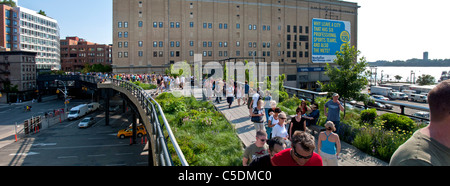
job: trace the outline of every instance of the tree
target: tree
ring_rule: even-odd
[[[4,4],[9,6],[12,7],[17,7],[16,3],[14,1],[10,0],[2,0],[4,1],[0,2],[0,4]]]
[[[403,77],[399,75],[396,75],[395,78],[397,81],[400,81]]]
[[[345,108],[346,100],[352,98],[358,101],[365,101],[367,98],[361,92],[368,84],[368,71],[365,70],[368,65],[364,57],[360,58],[358,63],[357,58],[361,52],[356,50],[354,46],[351,47],[347,44],[345,44],[340,52],[336,52],[336,57],[338,58],[333,61],[338,66],[332,66],[327,63],[325,75],[327,75],[330,79],[329,83],[325,84],[319,81],[318,80],[318,84],[322,87],[322,90],[330,93],[338,93],[344,101],[344,106]],[[345,110],[344,115],[345,117]]]
[[[84,67],[81,71],[82,73],[95,72],[109,73],[112,72],[112,67],[110,65],[96,64],[90,65],[89,63],[85,63],[84,66]]]
[[[44,16],[47,16],[45,12],[46,11],[41,10],[37,13]]]
[[[434,85],[435,83],[435,78],[432,76],[427,74],[423,74],[423,75],[418,77],[417,83],[422,86],[425,85]]]

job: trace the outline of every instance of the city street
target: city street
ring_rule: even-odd
[[[104,120],[104,112],[98,111],[87,115],[95,118],[94,124],[90,127],[86,129],[78,129],[78,123],[82,120],[66,121],[59,124],[55,125],[36,134],[32,134],[18,141],[0,148],[0,166],[148,166],[148,155],[141,155],[145,145],[141,143],[141,139],[138,139],[138,144],[130,145],[130,138],[118,139],[116,135],[119,130],[127,128],[130,123],[131,116],[129,112],[125,113],[118,112],[116,113],[111,113],[110,122],[110,126],[105,126]]]
[[[51,96],[42,99],[44,100],[40,103],[33,103],[29,102],[8,104],[1,104],[0,107],[0,148],[14,141],[14,127],[16,123],[21,126],[18,129],[20,130],[24,121],[33,117],[39,116],[40,115],[44,116],[44,112],[52,111],[56,109],[60,109],[64,108],[64,101],[56,99],[56,96]],[[83,103],[90,103],[90,100],[71,100],[67,106],[70,110],[70,108]],[[27,112],[25,110],[25,106],[32,106],[31,111]]]

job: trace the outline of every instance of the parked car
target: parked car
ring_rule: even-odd
[[[377,100],[382,100],[389,101],[389,98],[383,97],[385,96],[377,95],[373,95],[372,97]]]
[[[87,117],[83,119],[78,125],[79,128],[87,128],[92,125],[94,124],[94,118],[91,117]]]
[[[429,112],[417,112],[412,115],[415,116],[416,117],[413,117],[411,117],[413,120],[421,122],[424,122],[425,124],[429,124],[430,122],[423,119],[419,119],[422,118],[424,118],[429,120],[430,116]],[[417,117],[421,117],[420,118],[414,118]]]
[[[370,106],[380,108],[385,108],[385,105],[381,103],[377,102],[370,102],[369,100],[368,106]]]
[[[119,105],[115,106],[110,106],[109,109],[110,112],[115,112],[119,110]]]
[[[130,128],[120,130],[117,135],[118,138],[124,139],[126,137],[131,137],[133,135],[133,131],[132,128],[128,127]],[[138,138],[139,136],[139,138],[147,134],[147,131],[146,131],[144,126],[142,125],[138,126],[137,125],[137,130],[136,132]]]
[[[365,110],[365,107],[362,105],[354,105],[354,108],[360,110],[360,111]]]
[[[388,104],[384,104],[386,109],[392,110],[393,109],[393,105]]]

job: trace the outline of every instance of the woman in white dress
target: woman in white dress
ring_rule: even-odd
[[[240,104],[240,102],[242,98],[243,94],[242,93],[242,89],[241,85],[238,84],[237,88],[236,97],[236,98],[238,102],[238,107]]]

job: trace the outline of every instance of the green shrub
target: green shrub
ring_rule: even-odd
[[[368,109],[370,110],[365,110],[361,111],[361,115],[360,113],[361,118],[361,122],[364,123],[368,123],[372,124],[375,119],[377,116],[377,114],[376,109]]]
[[[280,103],[288,99],[289,97],[290,96],[286,93],[288,92],[276,90],[272,92],[272,97],[278,97],[279,99],[279,101]]]
[[[295,110],[293,110],[282,105],[278,105],[277,107],[279,108],[288,115],[295,115],[296,114]]]
[[[174,95],[173,97],[173,94],[165,92],[160,94],[156,97],[156,100],[172,99],[176,98],[175,97]]]
[[[158,87],[156,85],[152,84],[141,83],[139,86],[140,86],[145,90],[150,90],[155,89]]]
[[[364,152],[369,153],[371,152],[373,147],[372,144],[372,137],[370,133],[366,131],[363,130],[357,134],[353,142],[353,145],[357,148]]]
[[[392,130],[398,132],[414,131],[417,127],[415,123],[411,118],[404,116],[399,115],[392,113],[388,113],[384,114],[379,117],[381,121],[382,120],[385,121],[384,126],[384,128],[388,130]]]
[[[281,101],[279,105],[278,103],[278,106],[281,105],[285,107],[295,111],[296,108],[301,104],[301,100],[299,99],[295,96],[293,96],[293,97],[286,99],[282,102]]]

